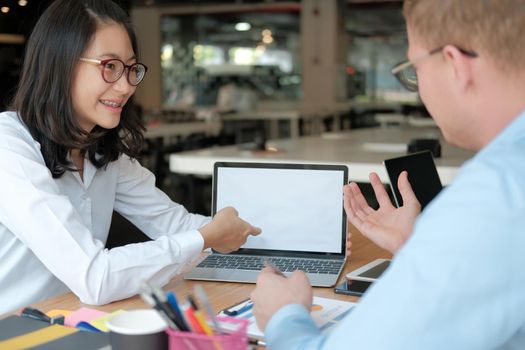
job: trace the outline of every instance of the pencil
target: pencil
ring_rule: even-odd
[[[272,263],[270,259],[266,258],[264,260],[264,265],[271,268],[275,273],[281,276],[286,278],[287,276],[273,263]]]

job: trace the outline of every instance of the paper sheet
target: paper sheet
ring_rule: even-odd
[[[116,315],[120,313],[124,312],[124,310],[117,310],[117,311],[103,315],[104,316],[94,319],[88,323],[92,324],[91,325],[104,332],[109,332],[109,330],[106,324],[107,320]]]
[[[328,332],[335,326],[352,310],[356,303],[320,297],[314,297],[311,313],[313,320],[323,333]],[[251,307],[244,312],[234,317],[244,318],[249,320],[249,324],[247,333],[250,338],[264,340],[264,333],[257,327],[255,319],[251,311]],[[233,310],[243,309],[245,305],[252,301],[248,300],[228,309]],[[221,311],[220,316],[228,316]]]
[[[90,308],[83,307],[68,315],[65,319],[65,325],[70,327],[74,327],[81,321],[90,322],[95,319],[99,318],[106,315],[108,313]]]

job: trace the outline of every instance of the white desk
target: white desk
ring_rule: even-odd
[[[383,181],[388,182],[382,161],[391,158],[406,154],[406,146],[411,139],[418,138],[439,138],[442,146],[442,157],[435,160],[439,175],[443,184],[449,184],[454,177],[459,166],[465,161],[473,156],[472,152],[463,150],[446,143],[437,128],[423,128],[405,127],[403,128],[382,128],[360,129],[337,133],[327,133],[320,135],[291,139],[274,140],[268,141],[267,146],[277,148],[279,152],[256,151],[242,150],[237,146],[218,147],[179,153],[170,155],[170,170],[176,173],[211,176],[213,172],[213,166],[216,161],[245,162],[272,162],[295,163],[344,164],[349,167],[349,180],[363,182],[369,182],[368,176],[370,172],[375,171],[380,175]]]
[[[251,110],[237,112],[225,113],[221,114],[221,119],[224,121],[265,121],[269,123],[268,138],[273,139],[277,139],[279,136],[279,131],[278,124],[279,120],[287,120],[290,125],[290,137],[295,138],[299,137],[299,121],[301,117],[301,101],[271,101],[260,101],[257,105],[255,109]]]
[[[153,170],[156,175],[156,180],[158,187],[162,184],[167,171],[163,171],[164,158],[166,154],[163,149],[167,144],[179,142],[181,138],[197,133],[202,133],[214,136],[219,134],[222,128],[222,123],[218,120],[211,121],[179,122],[170,123],[148,124],[144,137],[151,142],[151,153],[149,157],[145,157],[141,160],[144,165]]]
[[[222,122],[218,121],[209,121],[203,122],[204,121],[186,122],[164,123],[157,124],[150,126],[148,124],[145,134],[145,139],[153,139],[162,138],[164,139],[172,137],[184,137],[196,133],[203,133],[211,135],[216,135],[220,133],[222,126]]]
[[[320,110],[314,113],[307,111],[303,105],[303,101],[260,101],[255,109],[241,112],[236,112],[221,114],[221,120],[226,121],[265,121],[269,123],[268,139],[279,139],[279,120],[285,120],[289,122],[290,130],[289,138],[298,138],[300,135],[299,121],[302,119],[305,123],[305,127],[310,128],[306,132],[310,134],[319,134],[322,130],[322,120],[325,116],[333,114],[337,121],[334,125],[339,126],[339,120],[341,113],[347,111],[348,104],[336,104],[328,108]]]
[[[295,138],[299,137],[299,120],[301,117],[300,111],[297,109],[284,110],[280,111],[270,110],[263,110],[258,109],[250,111],[226,113],[221,115],[222,121],[255,121],[260,120],[269,122],[269,138],[275,139],[279,137],[278,120],[288,120],[290,124],[290,137]]]
[[[303,119],[307,124],[304,126],[309,128],[308,134],[317,134],[321,133],[323,128],[322,121],[324,117],[331,115],[334,117],[333,130],[340,131],[341,119],[342,115],[352,110],[359,112],[369,109],[391,109],[401,111],[403,105],[421,106],[420,102],[369,101],[363,101],[349,100],[336,102],[329,106],[315,111],[306,108],[303,101],[280,101],[261,101],[255,109],[247,111],[226,113],[221,115],[222,121],[254,121],[258,120],[268,122],[269,126],[269,133],[268,138],[273,139],[279,138],[279,133],[278,124],[279,120],[287,120],[290,125],[290,138],[298,138],[300,135],[299,120]]]

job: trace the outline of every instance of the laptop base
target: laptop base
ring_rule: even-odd
[[[247,283],[256,283],[260,270],[238,270],[215,268],[203,268],[197,267],[183,277],[186,279],[193,280],[219,281],[224,282]],[[317,287],[332,287],[336,284],[339,274],[317,274],[305,273],[309,279],[312,286]],[[285,276],[289,276],[292,272],[284,272]],[[344,265],[343,262],[341,269]]]

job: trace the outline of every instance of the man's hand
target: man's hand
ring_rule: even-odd
[[[302,304],[307,310],[311,309],[313,297],[312,289],[308,279],[304,272],[297,270],[288,278],[283,277],[277,274],[270,267],[265,267],[261,272],[257,280],[257,285],[251,294],[251,298],[254,303],[253,312],[259,328],[264,331],[268,322],[275,313],[284,306],[288,304]]]
[[[257,235],[261,233],[261,229],[253,226],[238,217],[238,213],[233,207],[226,207],[216,213],[216,214],[211,222],[199,229],[200,232],[204,239],[204,249],[208,248],[212,248],[221,253],[228,253],[239,249],[246,241],[249,235]]]
[[[344,187],[344,205],[348,219],[359,231],[370,239],[379,246],[394,253],[401,247],[408,238],[412,231],[414,223],[421,210],[421,206],[414,193],[408,180],[408,175],[406,171],[403,171],[398,178],[398,186],[403,199],[403,206],[399,208],[395,208],[392,204],[384,187],[377,173],[370,173],[370,180],[375,194],[380,206],[378,210],[374,210],[369,206],[356,183],[352,183]]]

